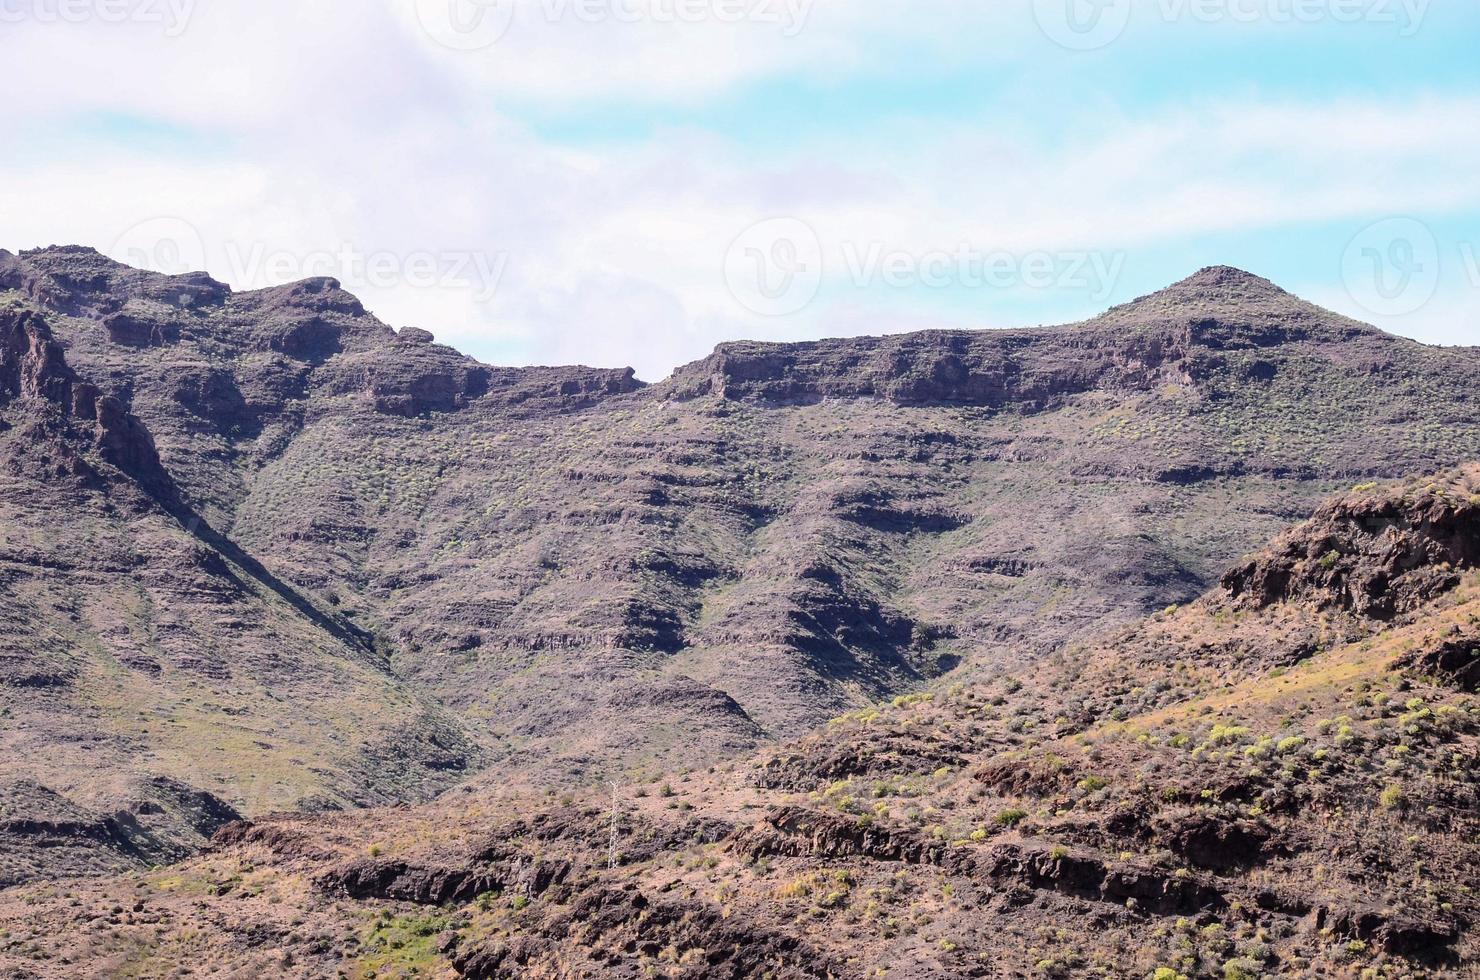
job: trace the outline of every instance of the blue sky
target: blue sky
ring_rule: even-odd
[[[0,184],[0,248],[77,241],[165,271],[199,266],[242,289],[312,274],[337,274],[389,323],[426,327],[467,352],[498,363],[632,364],[649,380],[731,338],[793,339],[935,327],[990,327],[1070,321],[1161,287],[1209,263],[1240,265],[1340,311],[1431,343],[1480,343],[1480,173],[1480,7],[1447,0],[1007,0],[996,4],[889,0],[501,0],[260,0],[131,0],[58,19],[55,0],[6,0],[0,55],[16,77],[48,80],[0,108],[6,181]],[[1071,13],[1086,33],[1064,34]]]

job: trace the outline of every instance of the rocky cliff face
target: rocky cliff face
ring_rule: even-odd
[[[1091,392],[1150,393],[1163,386],[1188,386],[1202,376],[1216,376],[1232,354],[1297,346],[1383,346],[1379,333],[1303,302],[1258,277],[1227,267],[1206,269],[1167,290],[1116,309],[1089,323],[1067,328],[973,332],[932,331],[904,336],[782,344],[735,343],[722,345],[710,358],[680,370],[670,382],[671,391],[682,398],[706,395],[776,404],[813,402],[827,398],[876,398],[907,406],[955,405],[1037,412],[1059,407]],[[1276,365],[1254,363],[1248,372],[1251,379],[1271,381]]]
[[[63,362],[61,350],[54,342],[40,317],[26,311],[9,310],[0,321],[0,397],[9,400],[20,398],[64,405],[68,403],[72,377]]]
[[[1455,483],[1418,483],[1400,495],[1381,491],[1373,484],[1323,506],[1312,520],[1281,538],[1247,564],[1228,573],[1222,583],[1237,604],[1261,609],[1277,602],[1303,601],[1317,608],[1347,610],[1369,618],[1386,619],[1420,607],[1459,584],[1463,571],[1480,564],[1480,486],[1471,470]]]
[[[824,398],[880,398],[899,405],[956,405],[1040,411],[1102,386],[1123,390],[1148,390],[1158,384],[1187,380],[1182,356],[1187,348],[1174,336],[1143,335],[1127,338],[1007,331],[975,334],[934,332],[905,337],[792,345],[724,344],[710,358],[681,370],[672,383],[676,394],[686,398],[712,394],[726,398],[777,404],[815,402]]]
[[[81,438],[99,457],[163,499],[173,496],[172,482],[163,469],[150,433],[117,399],[103,394],[96,387],[80,380],[66,364],[62,352],[42,317],[25,310],[0,310],[0,406],[25,419],[25,433],[10,460],[11,467],[22,469],[44,457],[48,436],[64,440]],[[88,466],[83,459],[71,459],[77,475],[82,476]]]

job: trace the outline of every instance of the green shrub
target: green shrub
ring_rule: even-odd
[[[1238,742],[1250,734],[1250,729],[1244,726],[1215,724],[1210,732],[1208,741],[1213,744],[1226,744]]]
[[[1222,971],[1224,980],[1257,980],[1258,972],[1255,966],[1247,960],[1238,959],[1230,961],[1224,964]]]

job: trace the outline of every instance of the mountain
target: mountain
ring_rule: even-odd
[[[183,857],[239,813],[309,805],[367,805],[430,796],[463,776],[474,755],[456,723],[436,702],[407,693],[372,646],[338,624],[189,510],[162,464],[148,430],[121,402],[74,374],[41,316],[23,306],[0,304],[0,720],[0,886],[33,877],[118,869]]]
[[[863,978],[868,977],[1471,977],[1480,958],[1474,878],[1480,846],[1480,465],[1425,479],[1363,484],[1324,503],[1310,519],[1234,565],[1204,597],[1104,635],[1071,643],[1033,666],[979,682],[950,684],[845,715],[801,740],[710,769],[563,799],[519,796],[468,786],[420,808],[236,822],[219,831],[209,852],[177,867],[126,877],[0,892],[0,968],[15,976],[169,975],[180,968],[221,975],[326,976]]]
[[[194,846],[224,816],[421,801],[470,778],[478,791],[580,787],[700,769],[806,733],[833,716],[950,683],[978,683],[1046,661],[1072,641],[1200,596],[1235,558],[1278,533],[1339,487],[1480,459],[1480,353],[1424,347],[1321,310],[1250,274],[1218,267],[1082,324],[1033,330],[940,332],[787,345],[734,343],[650,386],[623,369],[491,367],[462,356],[416,328],[393,331],[329,278],[240,293],[204,275],[162,276],[123,266],[83,247],[0,254],[0,305],[32,330],[113,422],[104,441],[83,410],[18,381],[5,412],[19,433],[47,398],[82,455],[102,478],[21,464],[9,493],[0,710],[8,721],[0,778],[13,785],[5,833],[30,842],[7,880],[47,873],[38,848],[64,840],[80,862],[144,867]],[[116,828],[164,812],[157,845]],[[4,346],[4,376],[24,376],[29,341]]]

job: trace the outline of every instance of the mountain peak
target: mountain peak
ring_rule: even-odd
[[[1238,268],[1224,265],[1207,266],[1163,291],[1214,289],[1283,296],[1290,295],[1269,280]]]
[[[1195,273],[1158,291],[1139,298],[1117,309],[1143,309],[1173,304],[1182,307],[1193,305],[1212,307],[1264,307],[1304,302],[1267,279],[1232,266],[1216,265],[1202,268]]]
[[[232,290],[203,272],[168,275],[126,265],[87,245],[54,245],[20,252],[18,256],[0,256],[0,288],[18,288],[47,309],[70,316],[99,317],[117,312],[131,299],[143,299],[177,307],[222,305]]]
[[[1193,325],[1193,341],[1208,346],[1269,346],[1302,340],[1344,341],[1381,332],[1332,312],[1290,293],[1264,278],[1232,266],[1208,266],[1188,277],[1158,291],[1113,308],[1091,322],[1105,327]]]

